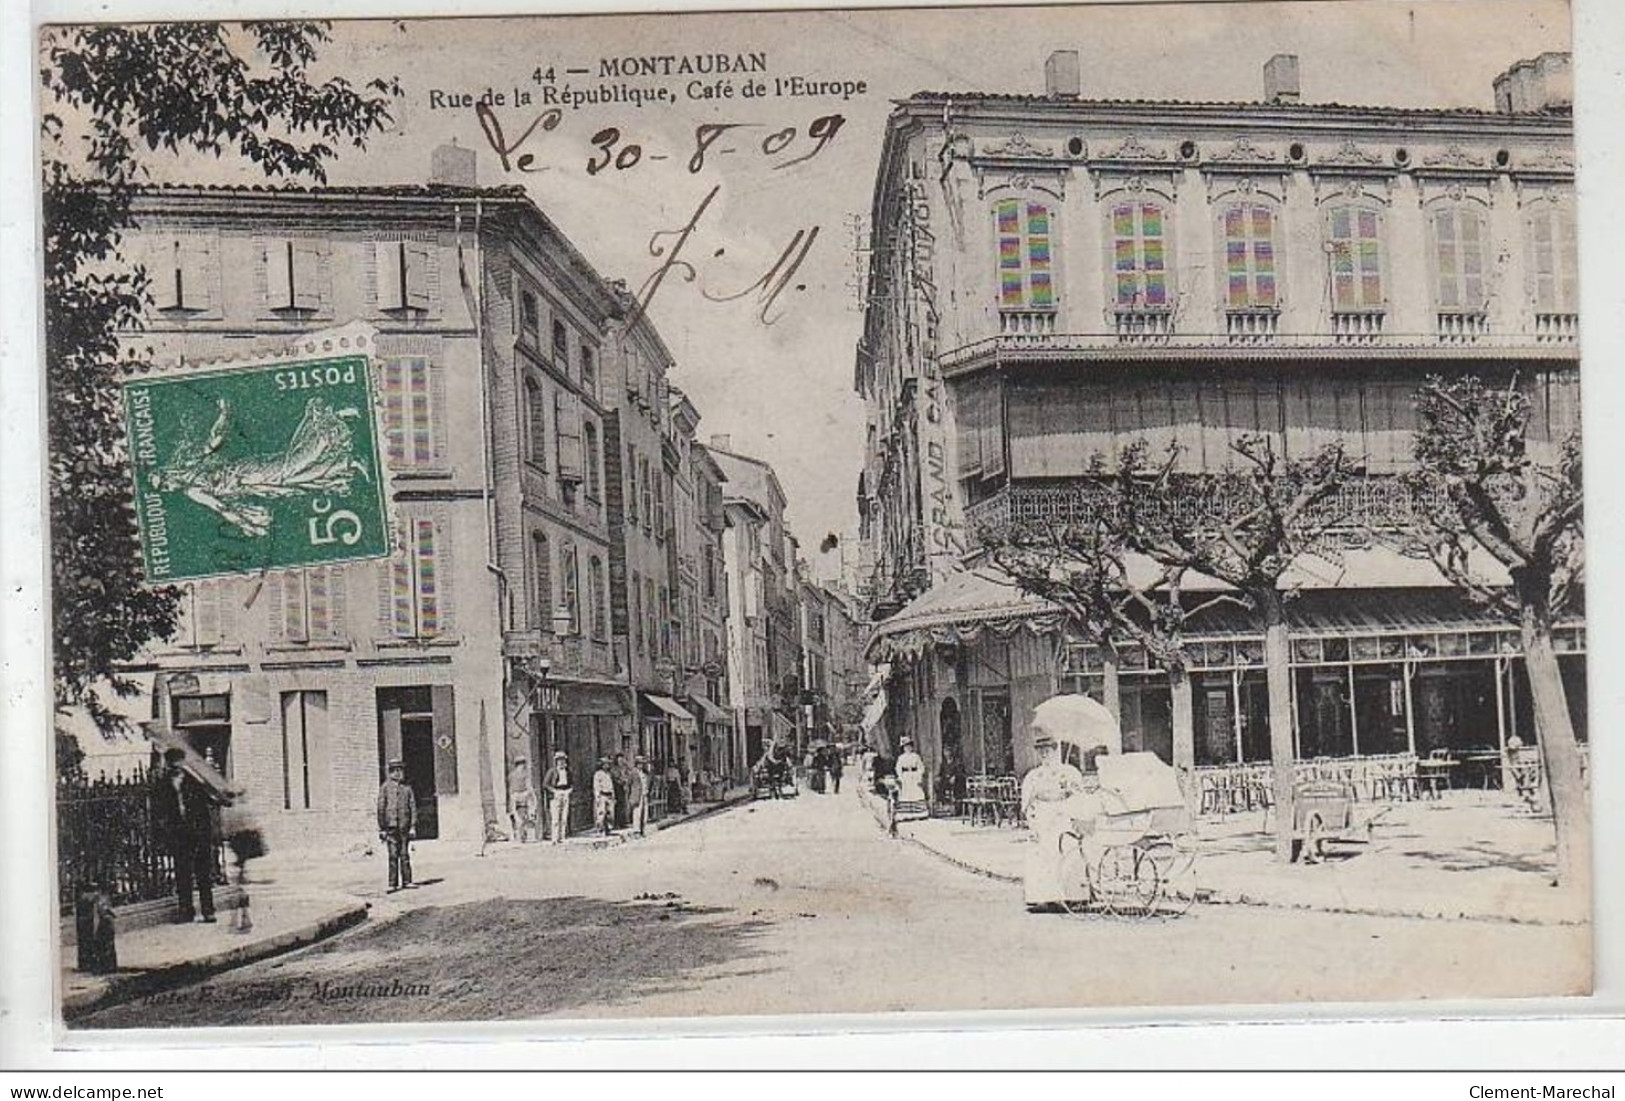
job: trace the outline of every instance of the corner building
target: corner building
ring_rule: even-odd
[[[910,733],[937,775],[1020,772],[1030,765],[1033,705],[1058,690],[1105,694],[1105,679],[1117,678],[1126,747],[1176,755],[1168,676],[1131,647],[1118,668],[1066,633],[1061,616],[965,561],[983,525],[1089,515],[1092,471],[1140,439],[1160,454],[1177,445],[1181,472],[1221,469],[1239,461],[1230,444],[1245,433],[1268,435],[1278,455],[1304,456],[1340,438],[1361,469],[1339,503],[1350,539],[1342,554],[1299,563],[1300,596],[1290,604],[1298,756],[1504,749],[1509,736],[1535,737],[1516,631],[1470,606],[1434,570],[1358,533],[1403,525],[1408,503],[1398,477],[1410,461],[1417,388],[1430,376],[1517,380],[1534,401],[1531,447],[1545,459],[1580,422],[1572,125],[1567,54],[1514,65],[1493,82],[1494,109],[1357,107],[1303,103],[1296,56],[1271,59],[1259,102],[1158,102],[1080,98],[1077,54],[1060,50],[1048,60],[1045,95],[921,93],[899,103],[888,123],[875,186],[866,318],[856,361],[856,389],[866,399],[868,444],[858,492],[874,663],[891,663],[885,715],[873,738],[885,749]],[[1261,634],[1217,613],[1195,625],[1191,751],[1196,765],[1269,760]],[[1575,621],[1557,632],[1571,707],[1584,731],[1584,629]]]

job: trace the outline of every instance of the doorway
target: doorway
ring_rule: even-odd
[[[378,737],[378,770],[381,784],[389,760],[400,759],[404,764],[406,782],[412,787],[417,803],[416,837],[422,841],[438,838],[439,798],[457,792],[456,764],[457,760],[451,685],[383,688],[377,689]]]

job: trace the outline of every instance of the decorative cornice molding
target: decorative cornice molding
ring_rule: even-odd
[[[1256,147],[1247,135],[1240,135],[1229,149],[1211,156],[1208,160],[1215,164],[1229,164],[1234,163],[1249,164],[1275,162],[1280,155],[1273,151]]]
[[[1423,166],[1430,167],[1479,168],[1486,167],[1488,162],[1484,158],[1473,155],[1464,150],[1457,143],[1452,143],[1442,152],[1428,156],[1423,159]]]
[[[1169,153],[1165,150],[1158,150],[1147,147],[1137,135],[1129,135],[1114,149],[1101,154],[1096,159],[1100,161],[1121,161],[1134,162],[1145,161],[1161,162],[1169,160]]]
[[[1376,167],[1383,164],[1383,158],[1378,154],[1362,148],[1349,138],[1334,152],[1317,160],[1316,165],[1325,166]]]
[[[998,158],[1016,158],[1020,159],[1033,158],[1050,159],[1056,156],[1053,149],[1034,144],[1023,132],[1017,131],[1003,142],[996,142],[980,148],[977,152],[979,156]]]

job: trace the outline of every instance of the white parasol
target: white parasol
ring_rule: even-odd
[[[1088,696],[1079,694],[1061,694],[1043,701],[1034,709],[1033,730],[1035,735],[1042,733],[1052,736],[1059,742],[1076,746],[1081,754],[1098,747],[1104,747],[1114,754],[1121,753],[1122,741],[1120,728],[1116,720],[1104,706]]]

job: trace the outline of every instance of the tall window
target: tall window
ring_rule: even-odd
[[[591,603],[590,619],[592,638],[597,641],[607,641],[609,636],[606,603],[607,594],[602,560],[597,556],[592,556],[589,561],[588,584],[588,596]]]
[[[646,457],[639,457],[639,480],[641,484],[641,498],[642,524],[646,533],[650,531],[655,520],[653,489],[651,482],[651,467],[649,461]]]
[[[1328,249],[1332,284],[1332,307],[1335,312],[1373,312],[1384,307],[1381,265],[1380,216],[1375,210],[1341,205],[1330,212]]]
[[[431,465],[439,458],[440,442],[437,436],[437,414],[436,373],[429,358],[424,356],[398,356],[385,358],[382,371],[385,447],[390,465],[397,468]]]
[[[660,644],[660,633],[657,626],[659,614],[654,580],[646,577],[644,583],[643,605],[646,619],[645,632],[651,657],[658,656],[657,648]]]
[[[555,319],[552,325],[552,343],[553,355],[556,366],[567,374],[569,370],[568,329],[562,321]]]
[[[427,639],[442,635],[449,627],[449,588],[443,568],[446,546],[446,535],[432,519],[417,517],[406,520],[406,545],[389,562],[390,621],[392,633],[398,637]]]
[[[580,357],[581,369],[581,384],[583,389],[592,400],[598,401],[598,379],[595,350],[585,343],[581,347]]]
[[[1464,205],[1436,208],[1431,219],[1435,262],[1436,304],[1439,309],[1450,311],[1478,311],[1484,307],[1486,299],[1484,283],[1486,234],[1483,216],[1476,210]]]
[[[219,269],[217,243],[215,237],[198,234],[190,234],[158,242],[154,247],[148,268],[149,284],[156,309],[192,313],[216,310]]]
[[[527,439],[527,459],[534,465],[545,468],[547,431],[546,401],[544,388],[536,379],[527,379],[525,383],[528,430]]]
[[[541,331],[540,302],[538,295],[531,290],[520,290],[520,336],[532,347],[539,348]]]
[[[533,621],[539,629],[545,632],[552,632],[553,591],[551,573],[551,556],[549,542],[545,533],[536,530],[531,536],[530,570],[531,576],[531,603],[533,610]]]
[[[1543,202],[1533,209],[1528,222],[1532,255],[1532,266],[1536,312],[1541,313],[1578,313],[1576,228],[1572,207]]]
[[[1274,310],[1277,306],[1274,212],[1266,205],[1236,205],[1226,209],[1223,216],[1226,280],[1226,307],[1231,310]]]
[[[328,734],[328,699],[326,691],[291,691],[281,693],[283,808],[289,810],[325,809],[331,805],[332,799],[330,742]]]
[[[640,655],[646,652],[645,622],[643,618],[641,576],[634,570],[631,580],[630,590],[632,609],[631,613],[632,629],[636,650]]]
[[[561,565],[563,576],[563,599],[568,625],[566,633],[573,635],[581,633],[579,563],[577,548],[571,544],[566,544],[561,551]]]
[[[338,640],[344,636],[346,613],[345,573],[342,566],[309,566],[300,571],[285,571],[274,575],[269,587],[273,636],[282,641],[300,643]]]
[[[635,526],[639,523],[638,506],[639,499],[638,464],[636,449],[628,444],[626,469],[627,485],[625,508],[628,526]]]
[[[1160,310],[1169,307],[1169,280],[1166,247],[1166,222],[1164,209],[1153,201],[1135,201],[1117,204],[1112,211],[1114,303],[1119,310]]]
[[[999,301],[1003,309],[1053,309],[1055,305],[1052,257],[1052,214],[1044,204],[1011,199],[999,202],[994,209],[998,247]]]
[[[585,494],[588,498],[595,501],[601,498],[601,478],[599,454],[598,428],[596,424],[587,420],[583,425],[582,443],[584,466]]]

